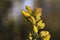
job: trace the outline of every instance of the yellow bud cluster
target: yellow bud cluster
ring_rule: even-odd
[[[42,29],[45,27],[45,23],[43,23],[43,21],[41,19],[42,12],[42,8],[36,8],[33,12],[32,9],[28,6],[26,6],[27,11],[24,11],[23,9],[22,14],[25,15],[23,16],[27,18],[27,20],[28,20],[32,23],[33,27],[33,30],[31,30],[35,33],[33,33],[34,37],[37,35],[39,35],[37,37],[40,35],[42,39],[43,40],[50,40],[50,36],[51,36],[48,31],[41,31],[40,34],[38,34],[39,30],[39,28]],[[30,38],[27,40],[33,40],[32,38],[33,38],[31,33],[30,32],[28,37]],[[37,40],[35,37],[34,40],[36,40]]]
[[[41,19],[37,24],[41,30],[42,29],[45,27],[45,23],[44,22],[43,24]]]
[[[41,30],[40,35],[42,39],[43,40],[50,40],[50,36],[51,36],[48,31],[42,31]]]
[[[34,11],[34,16],[36,17],[36,21],[40,20],[42,18],[40,18],[42,14],[41,15],[42,9],[40,8],[36,8]]]
[[[26,6],[27,11],[31,14],[32,14],[32,9],[28,6]]]

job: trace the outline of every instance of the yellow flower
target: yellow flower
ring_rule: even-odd
[[[26,6],[27,12],[30,12],[28,13],[32,14],[32,9],[28,6]]]
[[[41,19],[40,15],[41,17],[41,13],[37,13],[36,17],[36,21],[40,20]]]
[[[32,16],[30,16],[31,21],[32,19],[32,24],[35,24],[36,22],[35,18]]]
[[[35,33],[38,33],[38,27],[34,25],[33,29]]]
[[[40,33],[41,37],[48,35],[50,33],[47,31],[41,31]]]
[[[45,23],[42,23],[41,25],[41,29],[43,29],[45,27]]]
[[[42,31],[41,30],[40,35],[43,40],[49,40],[51,35],[50,35],[48,31]]]
[[[50,40],[51,35],[48,35],[44,37],[43,40]]]
[[[37,21],[41,19],[42,12],[41,14],[42,8],[36,8],[34,11],[34,16],[36,17],[36,21]]]
[[[37,13],[42,12],[42,8],[36,8],[34,11],[36,17]]]
[[[35,16],[39,18],[41,17],[42,8],[36,8],[34,11],[34,16]]]
[[[42,24],[42,20],[38,21],[37,25],[40,26]]]
[[[25,17],[29,17],[31,15],[29,13],[23,10],[22,13]]]
[[[42,29],[45,27],[45,23],[44,22],[43,24],[41,19],[37,24],[41,30]]]

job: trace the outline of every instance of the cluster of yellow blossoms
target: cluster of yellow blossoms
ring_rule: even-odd
[[[42,8],[37,8],[33,10],[28,6],[26,6],[26,9],[27,11],[22,10],[22,14],[23,14],[26,19],[27,17],[27,21],[28,20],[32,23],[33,27],[32,30],[33,28],[32,33],[29,33],[28,38],[27,40],[40,40],[38,39],[40,36],[41,40],[50,40],[50,36],[51,36],[48,31],[44,31],[38,32],[41,30],[39,29],[44,29],[45,25],[45,22],[44,24],[42,19],[41,18],[41,14],[42,16],[41,11],[42,13]]]

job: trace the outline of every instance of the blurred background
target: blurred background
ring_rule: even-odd
[[[31,7],[33,9],[38,8],[36,7],[41,7],[43,9],[42,14],[42,18],[45,23],[46,23],[46,27],[42,30],[46,30],[49,31],[51,35],[51,39],[49,40],[60,40],[60,0],[0,0],[0,40],[26,40],[28,32],[31,26],[30,24],[26,22],[22,14],[21,13],[22,10],[25,10],[25,6],[27,5]]]

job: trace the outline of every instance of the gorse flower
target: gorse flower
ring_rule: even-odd
[[[23,10],[22,13],[23,14],[26,19],[27,17],[27,21],[28,19],[30,23],[31,22],[33,27],[31,33],[29,31],[28,40],[38,40],[41,36],[41,40],[50,40],[50,36],[51,36],[48,31],[41,31],[40,33],[40,29],[44,29],[45,27],[45,22],[44,24],[42,18],[41,20],[42,12],[42,8],[38,8],[34,9],[34,11],[28,6],[26,6],[26,10],[28,11]]]
[[[34,16],[36,17],[36,21],[40,20],[42,18],[40,18],[42,14],[41,15],[42,9],[43,8],[36,8],[34,11]]]
[[[44,22],[43,24],[41,19],[37,24],[41,30],[42,29],[45,27],[45,23]]]
[[[31,14],[32,14],[32,9],[28,6],[26,6],[27,11]]]
[[[48,31],[42,31],[41,30],[40,35],[42,39],[43,40],[50,40],[50,36],[51,36]]]
[[[38,27],[34,25],[33,29],[35,33],[38,33]]]
[[[29,17],[31,15],[29,13],[23,10],[22,13],[25,17]]]

